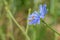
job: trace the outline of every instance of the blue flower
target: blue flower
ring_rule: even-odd
[[[40,18],[44,18],[47,12],[46,4],[42,5],[41,6],[40,4],[39,9]]]
[[[28,16],[28,22],[29,20],[28,24],[30,25],[34,24],[32,25],[39,24],[40,24],[40,17],[38,13],[39,12],[34,11],[31,15]]]
[[[46,4],[42,5],[40,5],[39,8],[39,12],[35,11],[31,14],[28,16],[28,22],[29,20],[28,24],[30,25],[34,24],[32,25],[39,24],[40,24],[40,18],[44,18],[47,12]]]

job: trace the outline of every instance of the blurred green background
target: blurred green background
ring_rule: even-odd
[[[56,33],[52,31],[55,30],[56,32],[60,33],[60,0],[0,0],[0,40],[60,40],[60,36]],[[29,27],[27,34],[25,31],[28,25],[27,26],[27,22],[28,12],[31,7],[31,12],[29,13],[31,13],[36,10],[38,10],[39,3],[40,5],[42,1],[43,5],[45,1],[46,5],[47,3],[48,13],[45,17],[44,20],[49,26],[50,24],[50,26],[53,30],[51,30],[50,28],[49,29],[47,25],[45,25],[42,21],[39,26],[38,24],[38,28],[37,26],[35,27],[34,25],[30,26]],[[46,28],[46,26],[47,26],[47,27]]]

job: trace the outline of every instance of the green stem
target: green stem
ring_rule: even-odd
[[[60,33],[56,32],[52,27],[51,29],[51,26],[46,23],[43,19],[40,20],[45,24],[46,24],[46,28],[47,27],[60,36]]]
[[[29,20],[27,18],[27,22],[26,33],[28,34],[29,25],[28,24]],[[28,11],[28,17],[30,15],[31,9],[30,7]],[[26,40],[27,40],[27,39],[26,38]]]
[[[28,22],[29,22],[28,18],[27,21],[26,33],[28,33],[29,26]],[[31,12],[31,7],[28,11],[28,16],[29,16]]]
[[[26,33],[21,26],[20,26],[12,15],[11,13],[7,8],[6,10],[9,14],[12,19],[18,27],[28,39],[29,40],[30,40],[30,39]]]
[[[6,5],[5,9],[11,18],[13,20],[20,30],[21,30],[28,40],[30,40],[29,36],[28,36],[22,27],[20,26],[11,13],[11,12],[8,7],[8,3],[4,0],[5,5]]]

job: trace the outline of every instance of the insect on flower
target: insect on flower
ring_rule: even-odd
[[[29,25],[34,24],[32,25],[39,24],[40,24],[40,17],[38,13],[39,12],[34,11],[33,13],[29,15],[28,20],[29,22],[28,23]]]

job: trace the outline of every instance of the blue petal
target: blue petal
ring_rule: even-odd
[[[40,19],[38,12],[34,11],[30,16],[29,14],[28,20],[32,20],[29,22],[28,23],[29,25],[34,24],[34,25],[37,24]],[[34,18],[31,17],[35,16],[34,17]]]
[[[38,24],[40,24],[40,18],[37,23]]]
[[[42,5],[41,6],[40,4],[39,9],[40,18],[44,18],[45,14],[46,16],[47,11],[46,4]]]

